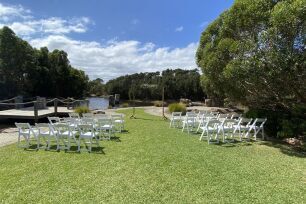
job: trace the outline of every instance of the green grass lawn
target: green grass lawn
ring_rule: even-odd
[[[110,141],[101,141],[102,151],[96,151],[92,153],[60,152],[39,150],[40,151],[29,151],[18,149],[13,145],[0,148],[0,202],[7,203],[69,203],[73,202],[84,203],[110,202],[115,203],[306,203],[306,157],[282,151],[279,147],[258,142],[248,143],[244,142],[231,145],[208,145],[206,141],[199,142],[198,135],[189,135],[177,129],[169,129],[169,123],[157,117],[146,114],[141,110],[136,109],[137,119],[126,119],[126,128],[128,132],[116,135],[120,138]],[[126,110],[122,113],[130,115],[131,110]]]

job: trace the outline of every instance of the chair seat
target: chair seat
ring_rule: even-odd
[[[124,120],[114,120],[115,123],[124,123]]]
[[[218,129],[211,127],[200,127],[200,129],[210,131],[214,131],[218,130]]]
[[[92,134],[92,132],[87,132],[79,135],[81,136],[79,137],[84,138],[91,138],[95,137],[95,134]]]

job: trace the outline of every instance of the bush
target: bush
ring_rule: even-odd
[[[170,113],[175,112],[181,112],[186,113],[186,105],[181,103],[173,103],[169,105],[168,108]]]
[[[163,105],[162,101],[154,101],[153,104],[155,107],[162,107],[162,103]],[[164,106],[166,106],[166,104],[164,101]]]
[[[255,118],[267,118],[267,121],[265,125],[265,130],[268,135],[274,137],[279,137],[283,138],[294,137],[302,135],[305,135],[306,129],[306,107],[301,106],[297,106],[290,111],[276,111],[256,109],[252,109],[248,111],[245,115],[246,117]]]
[[[81,115],[84,113],[89,113],[90,111],[88,107],[84,106],[78,106],[80,107],[76,107],[74,111],[75,112]]]
[[[120,107],[125,108],[129,107],[129,103],[123,103],[123,105],[122,103]]]

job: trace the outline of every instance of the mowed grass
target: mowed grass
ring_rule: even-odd
[[[0,200],[4,203],[141,203],[306,203],[306,158],[284,154],[279,149],[257,142],[245,143],[237,143],[233,145],[208,145],[206,141],[199,142],[198,135],[189,135],[177,129],[168,128],[169,123],[157,117],[149,115],[137,109],[136,113],[137,119],[130,119],[126,116],[126,125],[127,133],[117,134],[118,139],[110,141],[101,141],[102,151],[96,151],[92,153],[60,152],[39,150],[40,151],[28,151],[21,149],[17,149],[15,145],[0,148]],[[121,111],[129,116],[132,110]]]

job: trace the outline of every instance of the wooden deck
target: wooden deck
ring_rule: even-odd
[[[45,109],[38,110],[37,117],[38,118],[35,118],[34,108],[32,107],[27,107],[29,108],[16,109],[12,109],[1,111],[0,112],[0,118],[7,119],[31,119],[35,120],[35,119],[39,119],[55,115],[54,107],[48,107]],[[57,107],[57,114],[61,114],[66,113],[73,112],[73,110],[69,109],[66,108],[68,107]]]

